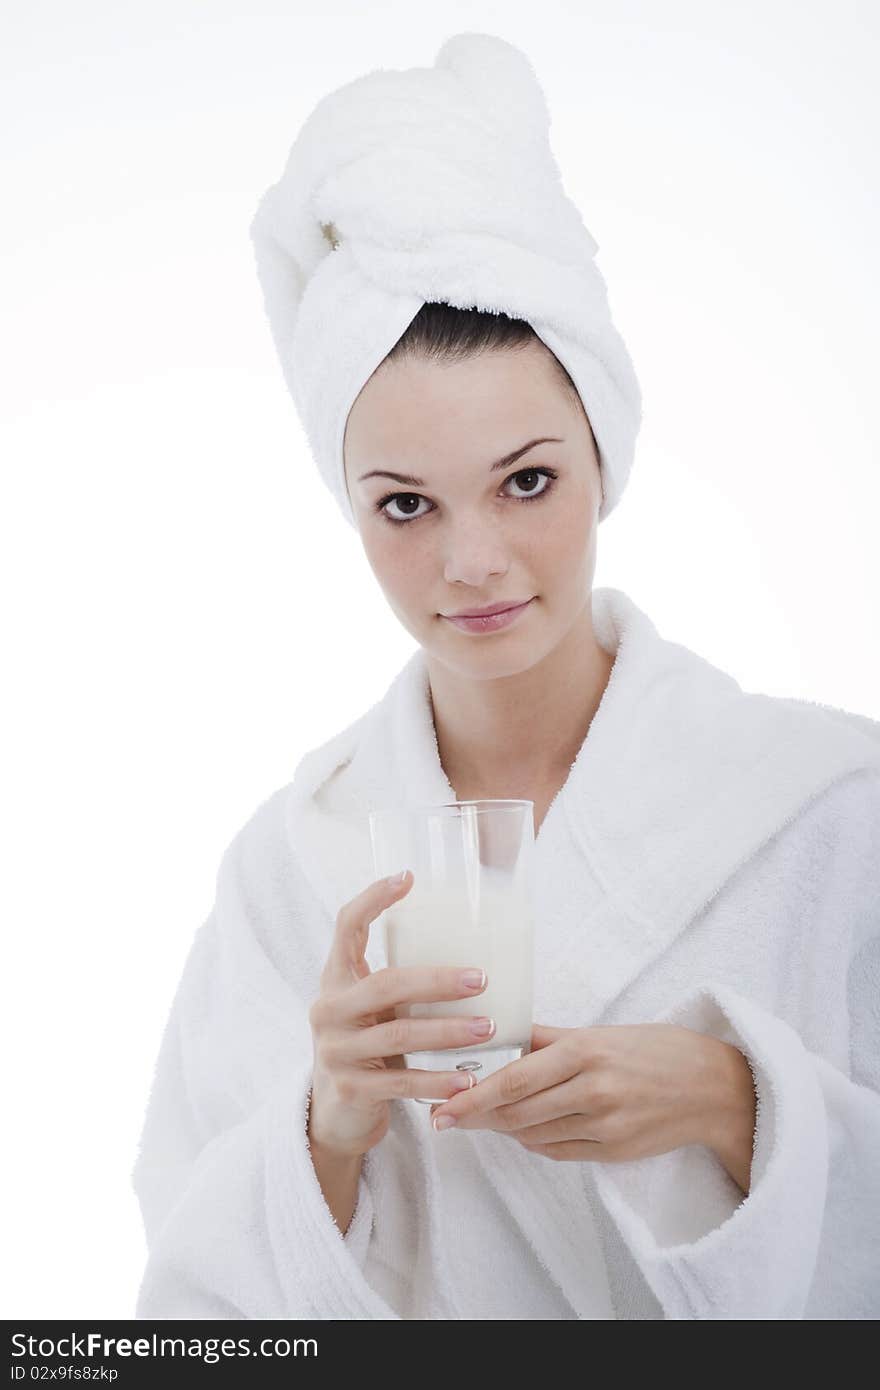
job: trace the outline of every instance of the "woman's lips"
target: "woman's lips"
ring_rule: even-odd
[[[462,631],[473,633],[486,633],[507,627],[516,620],[530,605],[535,599],[531,599],[525,603],[499,613],[485,617],[463,618],[447,617],[446,620],[452,623]]]

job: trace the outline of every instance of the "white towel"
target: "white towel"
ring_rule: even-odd
[[[264,192],[250,227],[265,307],[285,377],[322,476],[350,524],[357,526],[345,484],[342,444],[347,415],[358,393],[426,301],[504,312],[526,320],[567,369],[584,405],[597,443],[603,492],[599,521],[613,510],[629,477],[641,415],[641,392],[627,348],[611,319],[606,284],[594,258],[599,247],[564,188],[549,140],[550,117],[543,91],[526,56],[511,43],[490,34],[460,33],[443,43],[431,68],[371,71],[321,99],[298,133],[279,181]]]

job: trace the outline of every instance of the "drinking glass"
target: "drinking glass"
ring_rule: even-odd
[[[374,810],[368,814],[376,878],[410,868],[414,879],[407,895],[381,913],[388,966],[436,965],[485,968],[489,983],[479,996],[442,1001],[397,1004],[395,1017],[422,1018],[485,1014],[495,1019],[495,1033],[487,1040],[460,1047],[403,1054],[406,1067],[435,1071],[468,1070],[480,1080],[530,1052],[533,1010],[534,936],[530,886],[534,847],[534,804],[532,800],[484,799],[432,805]],[[445,1098],[419,1099],[426,1105]]]

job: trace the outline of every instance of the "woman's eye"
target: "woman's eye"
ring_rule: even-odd
[[[396,524],[405,523],[410,517],[420,515],[416,512],[409,512],[403,517],[394,516],[385,509],[393,503],[397,505],[401,500],[407,504],[425,500],[417,494],[409,493],[397,493],[379,502],[377,507],[386,519]]]
[[[513,492],[507,495],[514,501],[526,502],[539,499],[550,492],[558,475],[554,469],[543,467],[531,467],[510,475],[503,486],[516,482],[524,491],[520,493]],[[381,512],[384,518],[395,525],[408,524],[410,520],[416,519],[428,513],[413,510],[405,511],[407,505],[427,500],[418,494],[410,493],[394,493],[386,496],[376,503],[376,509]],[[392,504],[399,507],[403,504],[404,516],[395,515],[387,509]],[[535,486],[533,480],[545,477],[547,481],[544,486]]]
[[[544,477],[548,479],[547,485],[539,488],[531,486],[526,489],[525,497],[540,496],[549,491],[552,485],[552,481],[557,475],[553,470],[535,467],[526,470],[522,470],[518,473],[512,475],[506,482],[513,482],[521,478],[530,479]]]

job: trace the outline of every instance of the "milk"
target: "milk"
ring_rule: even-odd
[[[489,984],[481,993],[444,1001],[417,1001],[396,1006],[396,1017],[420,1018],[487,1015],[495,1019],[497,1031],[486,1041],[465,1042],[461,1048],[434,1051],[433,1070],[444,1055],[453,1058],[457,1053],[529,1045],[532,1031],[534,940],[532,915],[525,893],[507,881],[502,889],[492,884],[490,870],[482,869],[469,895],[464,888],[439,885],[419,894],[416,882],[407,897],[384,911],[386,955],[390,967],[439,965],[485,968]]]

